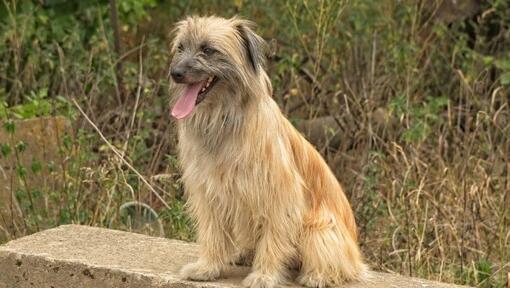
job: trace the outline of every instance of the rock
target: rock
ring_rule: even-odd
[[[100,288],[113,287],[139,288],[190,287],[240,287],[241,280],[249,273],[249,268],[233,266],[216,282],[195,282],[182,280],[177,276],[180,268],[185,264],[197,260],[197,244],[100,228],[74,225],[66,225],[38,233],[12,241],[0,247],[0,288],[23,288],[27,287],[54,288],[66,287],[81,288],[89,287]],[[461,287],[386,273],[370,272],[370,278],[366,282],[349,284],[344,288],[379,287],[400,287],[415,288],[419,287],[438,288]]]
[[[297,122],[295,126],[300,132],[304,134],[305,138],[316,147],[319,149],[323,148],[325,145],[334,147],[338,146],[341,139],[340,131],[340,127],[332,116],[325,116],[312,119],[304,119]]]
[[[473,16],[480,11],[483,1],[477,0],[442,0],[438,2],[440,7],[437,7],[437,12],[435,15],[435,19],[446,23],[450,23],[455,21],[464,19],[469,18]]]

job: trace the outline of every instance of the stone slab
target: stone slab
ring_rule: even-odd
[[[65,225],[15,240],[0,246],[0,288],[24,288],[28,287],[47,288],[83,288],[87,287],[102,288],[116,287],[139,288],[193,287],[241,287],[240,282],[249,271],[248,267],[232,267],[215,282],[196,282],[180,280],[177,273],[184,264],[194,261],[197,257],[197,244],[107,229],[75,225]],[[344,288],[356,288],[367,287],[380,288],[384,287],[413,288],[423,287],[434,288],[462,287],[385,273],[371,272],[370,279],[365,282],[345,285]]]

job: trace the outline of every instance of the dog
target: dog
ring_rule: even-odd
[[[228,19],[213,16],[201,17],[193,16],[176,23],[175,36],[170,49],[173,56],[171,63],[172,93],[176,97],[170,114],[177,119],[178,151],[188,209],[196,225],[200,254],[198,261],[184,266],[180,275],[186,279],[205,281],[216,279],[229,264],[252,255],[252,271],[243,281],[243,286],[255,288],[268,287],[288,283],[292,267],[299,267],[298,283],[310,287],[327,287],[363,278],[367,270],[357,243],[357,229],[351,207],[340,185],[322,157],[286,119],[272,97],[272,86],[265,69],[266,42],[254,32],[253,22],[236,17]]]

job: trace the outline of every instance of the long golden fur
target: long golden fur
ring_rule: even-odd
[[[290,267],[299,267],[298,283],[311,287],[324,287],[362,278],[366,270],[357,242],[357,232],[352,210],[340,185],[321,156],[286,119],[272,98],[272,87],[264,68],[264,40],[254,32],[252,23],[239,18],[225,19],[217,17],[190,17],[178,23],[172,49],[175,54],[172,63],[172,75],[176,80],[172,92],[177,96],[182,95],[190,84],[213,77],[218,79],[203,101],[197,104],[192,113],[178,121],[179,153],[189,210],[196,223],[200,253],[199,261],[184,266],[181,272],[183,278],[206,281],[217,278],[226,266],[244,256],[253,254],[252,271],[242,283],[248,287],[271,287],[288,281]]]

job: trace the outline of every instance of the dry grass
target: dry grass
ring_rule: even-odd
[[[73,120],[74,134],[64,136],[62,152],[66,157],[51,174],[62,183],[60,187],[43,187],[34,201],[45,201],[47,205],[32,213],[26,191],[13,191],[27,217],[24,223],[18,218],[0,222],[1,229],[11,220],[18,229],[8,230],[12,238],[36,231],[35,223],[47,227],[70,222],[126,229],[119,209],[123,203],[135,200],[146,203],[159,213],[167,236],[192,240],[193,234],[182,211],[182,193],[174,150],[173,126],[167,111],[167,69],[169,56],[160,34],[181,15],[211,11],[226,17],[239,11],[259,23],[261,34],[268,39],[276,39],[269,69],[278,103],[297,126],[313,119],[328,119],[324,131],[305,131],[315,143],[345,187],[357,216],[364,254],[374,269],[484,287],[504,287],[510,265],[510,89],[503,79],[510,69],[500,63],[510,56],[510,37],[507,26],[510,15],[504,1],[490,1],[481,12],[484,16],[474,28],[476,38],[471,37],[469,22],[460,19],[446,25],[434,16],[434,6],[427,1],[364,1],[290,1],[269,6],[256,1],[227,4],[213,1],[207,5],[170,5],[172,9],[161,8],[151,12],[153,18],[124,33],[123,78],[128,101],[120,104],[115,96],[115,65],[119,59],[112,52],[107,23],[102,23],[87,45],[68,40],[30,49],[21,28],[28,23],[20,15],[15,29],[7,25],[2,26],[4,45],[0,59],[0,102],[5,101],[11,110],[3,120],[15,117],[12,107],[32,103],[23,96],[46,88],[48,96],[38,101],[47,100],[51,107],[49,114],[63,114]],[[110,149],[72,105],[69,99],[75,99],[117,152]],[[151,188],[119,158],[119,154],[146,179]],[[49,63],[39,63],[35,55],[48,55]],[[150,176],[162,174],[166,180],[160,181]],[[26,178],[30,183],[32,171],[28,171]],[[158,193],[169,208],[156,197]]]

